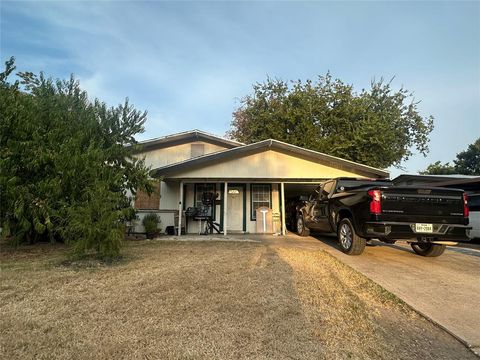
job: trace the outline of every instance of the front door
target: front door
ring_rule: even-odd
[[[244,190],[243,186],[228,185],[227,210],[227,231],[238,232],[243,232],[244,203]]]

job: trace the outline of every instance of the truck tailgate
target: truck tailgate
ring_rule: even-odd
[[[391,217],[399,221],[412,221],[419,222],[426,221],[440,223],[461,224],[465,224],[465,219],[463,215],[463,191],[454,189],[440,188],[398,187],[382,188],[382,219],[387,220]]]

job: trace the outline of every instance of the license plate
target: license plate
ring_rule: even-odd
[[[418,233],[432,233],[433,231],[433,224],[429,224],[417,223],[415,225],[415,231]]]

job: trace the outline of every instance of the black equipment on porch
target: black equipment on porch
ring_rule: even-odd
[[[195,207],[188,207],[185,212],[185,216],[191,218],[196,217],[194,216],[198,213],[198,209]]]
[[[215,201],[218,197],[218,193],[208,192],[203,192],[202,197],[202,205],[199,207],[190,207],[186,209],[185,213],[186,217],[191,218],[195,220],[200,221],[200,234],[205,235],[209,234],[213,234],[214,229],[218,233],[220,233],[220,225],[214,221],[214,213],[213,208],[215,205]],[[203,229],[202,227],[202,221],[206,222]]]

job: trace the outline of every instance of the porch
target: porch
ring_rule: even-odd
[[[175,181],[177,187],[178,209],[175,215],[174,224],[177,234],[198,234],[204,231],[205,222],[201,219],[190,216],[191,208],[202,209],[202,194],[207,193],[215,193],[215,200],[212,205],[211,212],[212,219],[217,225],[218,230],[225,236],[229,234],[267,234],[286,235],[286,209],[287,200],[302,194],[310,194],[315,186],[322,180],[314,178],[307,182],[261,181],[239,181],[239,179],[218,181],[200,181],[196,179]],[[260,207],[263,211],[258,219],[258,211]],[[177,215],[182,212],[182,217]],[[171,188],[176,185],[170,184]]]

